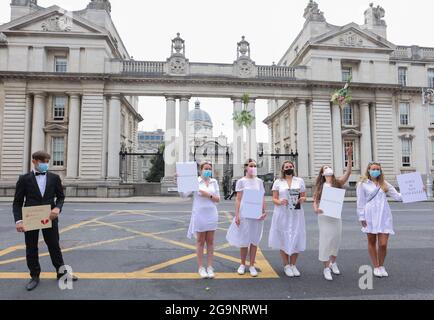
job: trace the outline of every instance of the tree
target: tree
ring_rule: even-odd
[[[164,144],[159,147],[159,155],[155,155],[151,160],[151,162],[152,166],[148,175],[146,178],[147,183],[148,182],[161,182],[161,180],[164,176],[164,170],[165,166],[164,161],[164,156],[163,158],[165,146]]]

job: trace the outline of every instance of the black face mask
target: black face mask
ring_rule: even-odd
[[[294,174],[294,169],[288,169],[284,171],[285,175],[289,176],[293,176]]]

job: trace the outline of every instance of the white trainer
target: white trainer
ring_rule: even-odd
[[[301,275],[301,274],[295,265],[292,265],[291,268],[295,277],[300,277]]]
[[[258,275],[258,273],[255,267],[254,266],[250,266],[249,269],[250,275],[253,277],[257,277]]]
[[[287,276],[292,278],[293,277],[295,276],[291,266],[289,265],[288,265],[284,267],[284,271]]]
[[[208,278],[208,274],[205,268],[204,267],[200,267],[198,273],[199,271],[199,274],[202,279],[206,279]]]
[[[381,266],[380,269],[382,276],[383,277],[388,277],[389,275],[384,266]]]
[[[374,268],[374,276],[379,278],[383,277],[383,274],[380,268]]]
[[[333,279],[331,272],[331,269],[329,268],[325,268],[323,272],[324,276],[324,278],[328,281],[332,281]]]
[[[246,266],[244,265],[240,265],[240,266],[237,271],[239,275],[243,275],[245,274]]]
[[[214,268],[210,266],[207,269],[208,278],[210,279],[214,279],[215,277]]]
[[[341,274],[337,264],[336,261],[334,264],[333,262],[330,266],[333,273],[333,274],[338,275],[340,275]]]

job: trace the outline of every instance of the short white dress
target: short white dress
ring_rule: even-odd
[[[230,245],[240,248],[247,248],[251,245],[258,246],[262,238],[264,221],[260,220],[246,218],[240,217],[240,226],[237,226],[234,219],[228,230],[226,237],[227,240]],[[236,192],[241,192],[246,189],[259,190],[265,194],[264,184],[262,180],[256,177],[251,179],[244,177],[237,181],[236,188]]]
[[[386,193],[380,188],[375,185],[370,179],[365,182],[360,182],[357,187],[357,209],[359,221],[366,221],[368,227],[362,228],[362,232],[369,234],[387,234],[394,235],[395,233],[393,229],[393,219],[390,207],[387,200],[387,195],[388,195],[397,201],[402,201],[402,195],[390,184],[386,182],[389,191]]]
[[[218,212],[216,203],[209,198],[204,197],[200,196],[198,192],[193,192],[193,203],[192,214],[188,231],[187,237],[191,239],[197,236],[197,232],[201,232],[216,231],[218,226]],[[215,196],[220,196],[219,186],[218,181],[214,179],[210,179],[207,187],[205,181],[202,177],[198,177],[199,185],[199,190],[203,190]],[[188,197],[192,193],[181,193],[181,197]]]
[[[273,215],[269,237],[269,246],[273,249],[284,251],[286,254],[291,255],[305,251],[306,247],[306,232],[304,211],[302,206],[298,209],[292,209],[286,206],[281,206],[275,205],[274,208]],[[301,193],[306,192],[305,183],[303,179],[294,176],[290,188],[286,180],[280,179],[276,180],[272,187],[272,191],[279,191],[279,199],[288,199],[288,190],[290,189]]]
[[[319,260],[323,262],[329,261],[331,256],[337,257],[340,248],[342,235],[342,219],[333,218],[320,213],[318,216],[319,236]],[[332,187],[331,184],[325,183],[324,186]]]

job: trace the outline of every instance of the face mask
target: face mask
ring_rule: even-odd
[[[327,168],[326,170],[325,168],[323,175],[326,176],[333,176],[334,174],[334,173],[333,169],[329,168]]]
[[[377,177],[381,176],[381,170],[370,170],[370,176],[374,178],[379,178]]]
[[[257,168],[251,167],[248,168],[248,173],[253,176],[256,176],[257,174]]]
[[[46,173],[48,171],[49,167],[48,163],[39,163],[37,167],[37,170],[42,173]]]
[[[203,177],[206,179],[208,179],[212,177],[212,171],[210,170],[204,170],[203,173]]]
[[[294,175],[294,169],[288,169],[284,171],[285,175],[290,176]]]

